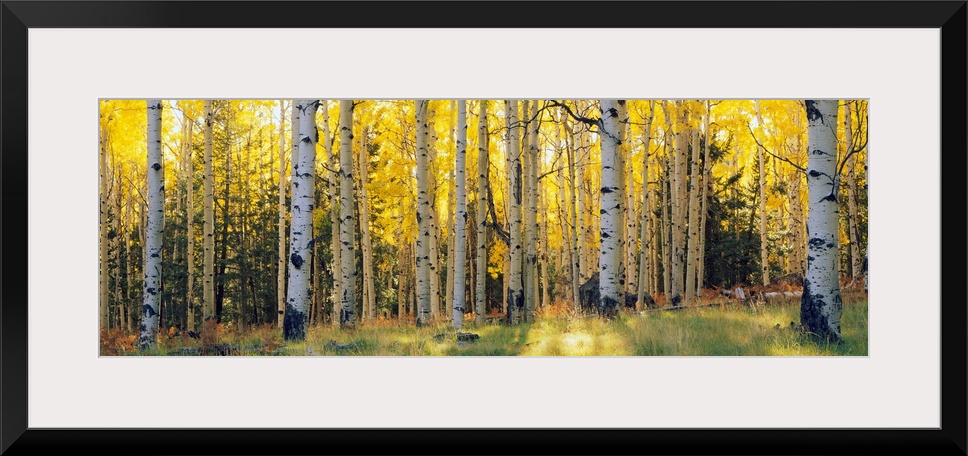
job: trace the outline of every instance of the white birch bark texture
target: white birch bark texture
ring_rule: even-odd
[[[618,309],[624,306],[628,280],[626,259],[627,235],[626,225],[627,221],[626,176],[627,135],[629,118],[625,100],[618,100],[615,106],[618,114],[616,129],[617,144],[614,168],[618,174],[617,181],[617,195],[620,205],[613,210],[617,211],[615,236],[617,236],[616,263],[619,292],[618,297]]]
[[[508,132],[507,151],[509,162],[509,200],[510,250],[508,272],[508,287],[506,295],[507,323],[512,324],[519,323],[524,306],[524,295],[522,271],[523,243],[521,226],[522,222],[521,206],[522,202],[522,166],[518,127],[518,105],[517,100],[505,100],[505,109]]]
[[[187,265],[187,330],[196,331],[195,320],[194,267],[195,263],[194,206],[194,185],[193,181],[194,171],[192,158],[193,154],[193,135],[194,119],[186,116],[185,120],[187,127],[185,141],[185,167],[187,179],[186,211],[187,217],[187,245],[186,249]]]
[[[354,193],[353,166],[352,168],[353,154],[352,148],[353,140],[353,100],[340,100],[340,117],[339,121],[340,137],[340,165],[339,169],[340,185],[340,215],[339,219],[340,257],[340,274],[341,290],[339,323],[341,328],[348,329],[354,329],[356,322],[356,269],[355,252]]]
[[[701,199],[699,237],[699,247],[697,281],[697,296],[701,296],[701,292],[704,281],[705,239],[707,215],[708,192],[710,191],[711,179],[711,164],[709,155],[710,151],[711,136],[710,131],[711,105],[709,100],[706,100],[705,104],[704,131],[704,150],[703,167],[701,183],[702,188]]]
[[[478,128],[478,174],[477,235],[476,282],[475,322],[478,326],[485,324],[486,312],[486,281],[488,249],[487,251],[486,212],[489,163],[488,158],[487,101],[482,99],[479,103]]]
[[[204,163],[203,178],[203,316],[203,322],[215,321],[214,275],[214,189],[212,133],[213,123],[213,104],[211,100],[205,100],[203,104],[205,118],[203,159]]]
[[[280,99],[279,158],[278,204],[279,208],[278,229],[278,252],[277,275],[277,327],[281,329],[283,320],[285,304],[286,246],[286,175],[285,152],[285,125],[284,118],[285,108],[284,101]]]
[[[651,146],[651,126],[654,115],[654,101],[649,101],[649,116],[645,119],[643,131],[643,149],[642,194],[642,205],[640,227],[640,243],[638,281],[637,307],[647,307],[646,295],[649,295],[647,283],[650,271],[648,257],[650,242],[648,235],[649,203],[649,154]],[[652,302],[651,295],[648,301]]]
[[[762,279],[764,287],[769,285],[769,265],[767,245],[766,218],[765,171],[764,154],[764,150],[762,146],[758,145],[758,158],[759,172],[758,176],[759,180],[759,213],[760,249],[761,257]],[[759,100],[754,100],[756,120],[758,125],[762,130],[763,121],[760,113]]]
[[[690,177],[688,234],[688,241],[685,292],[685,305],[693,305],[697,295],[696,275],[698,267],[699,247],[699,195],[700,191],[699,178],[699,137],[697,129],[692,132],[692,151],[690,165],[691,170]]]
[[[291,145],[290,162],[289,166],[290,170],[290,180],[289,184],[290,190],[290,206],[296,194],[297,183],[295,169],[299,160],[301,107],[296,103],[300,100],[291,100]],[[278,311],[278,320],[280,328],[284,326],[286,309],[284,304]],[[289,229],[292,230],[292,216],[290,212],[290,224]],[[289,258],[284,256],[288,265]]]
[[[100,173],[99,230],[99,313],[100,330],[105,331],[109,329],[109,318],[108,285],[109,281],[108,262],[108,200],[107,139],[106,125],[101,121],[100,132],[100,144],[99,163]],[[151,111],[149,106],[149,116]]]
[[[538,143],[540,122],[538,118],[538,111],[537,100],[531,100],[523,109],[523,115],[529,118],[527,134],[528,139],[527,144],[528,149],[526,158],[527,182],[527,206],[525,211],[526,257],[525,304],[524,321],[533,321],[538,297],[538,268],[537,247],[538,237],[537,214],[538,209],[537,205]]]
[[[466,224],[468,219],[466,204],[466,144],[467,140],[466,109],[466,100],[457,100],[457,135],[456,144],[455,175],[456,180],[455,189],[456,217],[454,223],[454,267],[452,272],[453,278],[453,327],[458,330],[462,328],[465,300]]]
[[[844,104],[844,132],[845,156],[850,155],[847,164],[846,180],[848,211],[848,233],[850,242],[851,278],[858,279],[862,274],[862,259],[860,253],[859,236],[858,229],[857,188],[855,176],[856,159],[856,155],[851,155],[853,147],[853,135],[851,121],[851,105],[849,99]]]
[[[836,158],[837,100],[805,100],[808,140],[807,181],[808,185],[807,244],[808,257],[801,304],[801,323],[808,332],[818,339],[830,341],[839,341],[841,333],[840,321],[842,312],[842,304],[838,280],[838,229],[839,225],[837,193],[838,185]]]
[[[318,138],[315,124],[313,121],[319,100],[294,100],[300,117],[298,128],[300,138],[293,146],[298,145],[298,158],[294,158],[291,176],[292,183],[290,236],[288,265],[289,275],[283,330],[285,340],[306,340],[307,310],[312,297],[311,276],[313,228],[312,223],[312,214],[315,203],[314,198],[315,164],[315,145]]]
[[[431,319],[430,253],[431,231],[429,188],[429,181],[428,170],[429,166],[428,135],[428,108],[429,100],[415,100],[416,142],[417,153],[416,160],[417,195],[417,221],[418,231],[416,244],[417,250],[415,257],[417,290],[417,312],[416,323],[417,327],[429,324]]]
[[[330,274],[333,280],[333,284],[331,292],[331,323],[335,326],[339,326],[339,319],[341,288],[339,277],[339,272],[341,265],[339,230],[339,207],[338,194],[339,180],[337,158],[332,150],[332,144],[333,138],[330,137],[329,118],[329,100],[321,100],[324,146],[325,157],[331,171],[328,180],[329,213],[331,224],[331,241],[330,246],[332,257]]]
[[[570,264],[572,283],[572,295],[573,305],[577,308],[580,302],[581,268],[579,236],[582,228],[579,223],[579,212],[576,208],[576,196],[578,192],[576,185],[576,153],[574,145],[574,137],[571,123],[560,109],[559,116],[563,121],[565,145],[565,150],[568,156],[569,180],[568,186],[570,198],[567,203],[571,222],[570,246],[571,252]]]
[[[162,114],[162,100],[147,100],[147,180],[148,206],[145,241],[144,289],[139,340],[139,345],[142,350],[155,347],[159,323],[159,309],[161,302],[162,238],[164,219],[164,175],[161,138]]]
[[[359,168],[359,189],[360,199],[358,203],[359,207],[360,230],[362,238],[363,269],[364,319],[368,322],[372,322],[376,317],[376,304],[372,246],[369,225],[369,206],[367,188],[369,154],[367,140],[368,131],[364,128],[361,138],[358,164]]]
[[[621,290],[619,272],[621,241],[618,224],[622,223],[622,208],[623,198],[619,181],[623,176],[624,170],[617,169],[617,157],[621,143],[619,132],[620,113],[619,104],[624,104],[624,100],[601,100],[601,117],[599,123],[599,134],[601,150],[601,176],[600,209],[601,214],[599,267],[600,277],[600,301],[598,305],[599,315],[611,317],[616,314],[619,303],[624,303],[624,298],[620,294]]]

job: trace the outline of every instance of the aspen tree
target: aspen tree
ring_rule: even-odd
[[[600,100],[601,116],[599,122],[599,137],[601,149],[601,190],[600,194],[601,220],[599,265],[600,279],[600,301],[598,305],[600,315],[611,317],[615,315],[620,304],[624,304],[623,290],[620,281],[620,246],[621,240],[619,226],[622,222],[623,197],[619,180],[621,179],[623,171],[616,168],[619,162],[617,158],[622,144],[622,138],[619,131],[621,119],[620,105],[624,105],[625,100]]]
[[[465,175],[467,131],[466,118],[466,100],[457,100],[457,132],[455,166],[455,189],[456,211],[454,225],[454,268],[450,272],[453,277],[453,325],[455,329],[461,329],[463,322],[465,295],[465,276],[466,250],[465,227],[467,222],[466,197],[466,179]]]
[[[353,162],[353,100],[340,100],[340,118],[339,122],[340,138],[340,165],[339,169],[340,187],[340,201],[339,236],[341,248],[340,253],[340,277],[341,287],[339,325],[344,329],[354,329],[356,324],[356,285],[355,228],[354,215],[355,205],[353,199],[354,191]]]
[[[487,116],[487,100],[480,100],[479,104],[478,125],[478,178],[477,231],[476,288],[475,317],[477,325],[484,325],[486,316],[486,289],[487,259],[488,255],[486,229],[486,213],[488,178],[489,166]]]
[[[291,220],[290,227],[288,268],[289,268],[286,304],[284,316],[283,333],[285,340],[306,340],[307,311],[313,294],[310,273],[312,254],[313,234],[312,215],[315,204],[314,195],[315,185],[315,149],[318,136],[314,119],[319,104],[318,100],[292,100],[299,112],[298,139],[294,144],[294,150],[298,144],[298,159],[294,154],[291,174],[292,192],[290,207]]]
[[[285,305],[286,247],[286,187],[285,134],[285,124],[284,120],[285,104],[284,100],[279,100],[280,123],[279,130],[279,160],[278,197],[279,214],[278,221],[278,250],[277,273],[277,308],[278,316],[277,327],[282,328]],[[292,121],[295,130],[297,130],[295,116]],[[293,142],[293,150],[297,143]],[[295,115],[295,105],[292,111]]]
[[[159,324],[159,310],[161,302],[162,254],[162,236],[164,221],[164,202],[165,192],[161,137],[162,121],[162,104],[160,99],[147,100],[147,190],[148,204],[144,250],[145,254],[144,267],[144,290],[139,339],[139,345],[142,350],[155,347]]]
[[[505,100],[505,109],[508,132],[507,143],[509,186],[508,196],[509,204],[510,237],[509,248],[508,288],[506,294],[506,319],[509,324],[516,324],[520,321],[524,307],[524,295],[522,271],[523,261],[522,216],[521,212],[522,200],[522,169],[518,119],[518,100]]]
[[[801,322],[806,330],[818,339],[837,342],[841,335],[841,324],[842,304],[838,279],[838,206],[837,195],[838,183],[836,154],[837,100],[805,100],[806,115],[808,122],[808,161],[806,170],[808,187],[807,241],[808,249],[807,266],[801,303]]]
[[[765,181],[764,148],[759,144],[757,145],[759,172],[759,214],[760,250],[763,286],[766,286],[770,284],[769,273],[768,242],[766,228],[766,196],[765,191],[766,185]],[[763,123],[762,118],[760,113],[759,100],[754,100],[756,121],[758,126],[762,127]]]
[[[429,100],[415,100],[416,136],[416,148],[417,212],[416,216],[418,229],[416,245],[417,249],[415,259],[416,268],[417,302],[417,326],[429,325],[431,316],[430,248],[432,227],[430,218],[431,208],[431,202],[429,197],[428,154],[428,108]]]

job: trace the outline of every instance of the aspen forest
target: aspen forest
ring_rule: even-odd
[[[868,232],[868,100],[629,99],[159,100],[103,100],[99,104],[99,322],[101,355],[222,356],[866,356],[868,352],[867,246]]]

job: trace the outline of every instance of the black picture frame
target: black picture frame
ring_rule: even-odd
[[[201,1],[182,2],[58,1],[1,1],[2,52],[0,84],[0,162],[3,214],[0,325],[0,454],[93,454],[109,455],[160,454],[588,454],[812,454],[901,455],[966,454],[966,305],[962,288],[965,278],[965,241],[966,103],[966,0],[955,1],[727,1],[615,2],[627,13],[597,20],[595,11],[606,11],[607,2],[568,2],[568,8],[546,8],[549,2],[512,2],[495,9],[495,2],[397,2]],[[937,429],[431,429],[339,429],[317,430],[285,429],[39,429],[27,427],[27,242],[27,41],[28,28],[123,27],[422,27],[433,28],[460,23],[464,27],[569,27],[692,28],[720,27],[785,28],[790,27],[935,28],[941,31],[941,76],[942,204],[942,287],[941,427]],[[529,12],[541,7],[540,16]]]

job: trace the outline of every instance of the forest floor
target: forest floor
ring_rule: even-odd
[[[868,352],[868,306],[866,292],[848,289],[843,291],[842,342],[833,344],[815,341],[795,326],[799,319],[800,299],[788,297],[752,306],[733,300],[713,299],[712,305],[674,310],[642,311],[627,309],[613,320],[576,315],[569,304],[557,304],[540,310],[534,322],[510,326],[491,315],[488,323],[478,326],[469,318],[461,332],[477,335],[459,337],[448,321],[443,320],[417,329],[412,321],[382,320],[362,325],[354,330],[340,330],[327,325],[309,327],[305,342],[285,342],[279,330],[270,326],[251,327],[242,332],[221,324],[214,335],[203,341],[171,329],[160,334],[157,347],[144,351],[136,350],[136,335],[112,331],[101,337],[101,355],[210,356],[528,356],[866,356]]]

